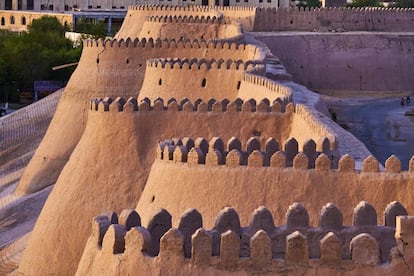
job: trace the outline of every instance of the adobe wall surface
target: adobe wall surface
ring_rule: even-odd
[[[348,157],[341,172],[330,172],[331,159],[337,157],[338,141],[337,133],[327,117],[315,110],[318,100],[310,101],[305,92],[299,93],[293,84],[288,87],[251,73],[236,75],[237,67],[252,60],[263,66],[266,55],[264,49],[251,46],[240,47],[235,44],[152,40],[119,40],[86,44],[78,67],[65,90],[47,134],[26,170],[18,189],[18,193],[32,193],[58,180],[43,209],[23,257],[18,273],[30,275],[72,275],[76,272],[84,247],[87,242],[91,217],[108,210],[139,209],[146,224],[157,207],[170,208],[174,214],[196,206],[205,213],[205,225],[212,225],[219,208],[232,203],[244,224],[257,204],[277,206],[270,208],[279,224],[286,207],[294,201],[302,201],[312,213],[317,213],[322,205],[332,200],[344,210],[346,221],[350,218],[351,203],[354,207],[357,200],[369,200],[380,211],[392,200],[401,200],[412,212],[411,173],[401,173],[395,157],[386,168],[387,173],[379,173],[379,164],[371,157],[362,163],[363,173],[353,173],[355,165]],[[196,151],[197,164],[187,164],[185,152],[174,152],[172,160],[154,161],[158,142],[175,137],[213,137],[220,136],[223,140],[247,144],[252,136],[260,136],[255,143],[264,144],[271,136],[295,149],[299,147],[316,158],[315,148],[328,150],[318,161],[317,170],[308,170],[308,155],[300,153],[293,160],[291,150],[286,152],[294,169],[260,166],[262,152],[254,151],[247,158],[247,166],[241,163],[242,154],[234,149],[227,154],[226,166],[209,166],[197,162],[202,159]],[[183,268],[173,262],[166,266],[138,261],[134,263],[125,262],[126,268],[110,257],[100,258],[99,254],[84,256],[80,272],[108,273],[117,266],[124,272],[137,271],[136,264],[145,265],[142,271],[160,273]],[[174,8],[143,7],[144,13],[130,11],[118,38],[136,37],[144,23],[143,14],[160,10],[174,13]],[[203,92],[202,86],[190,87],[185,82],[203,85],[203,77],[209,90],[211,81],[228,83],[232,86],[215,84],[208,92],[208,102],[188,102],[188,98],[204,98],[194,94]],[[193,67],[178,63],[156,67],[147,60],[165,58],[196,60],[197,66]],[[212,59],[221,64],[228,63],[233,75],[220,74],[211,67],[212,81],[204,67]],[[177,13],[210,13],[210,8],[176,8]],[[283,153],[274,153],[276,163],[283,163]],[[173,243],[177,253],[182,247],[177,238]],[[230,259],[238,261],[237,251],[232,250]],[[200,70],[181,77],[183,70]],[[240,96],[234,90],[240,81]],[[189,272],[199,273],[198,268],[190,268]],[[144,77],[146,69],[155,73]],[[178,97],[174,102],[166,95]],[[165,99],[154,100],[164,93]],[[206,142],[199,139],[201,149]],[[303,103],[294,106],[291,100]],[[117,252],[105,249],[104,254]],[[233,99],[211,98],[225,96]],[[352,150],[347,143],[341,146]],[[268,100],[259,100],[262,94]],[[116,261],[123,260],[118,254]],[[208,60],[199,63],[202,57]],[[181,235],[173,230],[172,235]]]
[[[256,14],[256,8],[261,5],[272,4],[265,1],[261,2],[263,3],[257,3],[253,6],[249,7],[236,7],[232,6],[226,7],[215,7],[223,16],[223,18],[228,19],[234,20],[240,22],[242,26],[244,31],[250,31],[254,30],[254,26]]]
[[[27,167],[17,189],[17,193],[32,193],[55,182],[59,174],[81,136],[87,120],[88,103],[91,98],[98,97],[113,97],[122,96],[126,98],[138,95],[144,80],[146,61],[151,58],[172,57],[184,58],[188,56],[196,57],[203,56],[208,59],[214,59],[218,60],[232,52],[234,58],[245,60],[256,59],[263,60],[264,56],[261,50],[253,46],[238,46],[239,51],[234,51],[236,45],[217,43],[206,44],[196,42],[192,44],[180,42],[160,42],[156,44],[142,40],[129,43],[108,42],[104,44],[97,42],[89,42],[85,46],[78,66],[67,85],[49,129],[31,161]],[[62,125],[66,126],[63,130]]]
[[[95,112],[89,112],[87,124],[83,135],[57,180],[56,184],[45,205],[33,231],[32,237],[47,237],[48,244],[53,245],[59,244],[59,248],[65,248],[65,250],[38,250],[45,247],[43,239],[30,239],[19,269],[23,273],[31,275],[49,274],[74,274],[88,236],[89,222],[91,217],[106,210],[114,210],[119,211],[124,208],[134,208],[144,188],[152,162],[155,156],[155,147],[159,139],[185,135],[184,133],[194,136],[201,135],[208,137],[215,133],[228,139],[235,134],[245,142],[252,134],[254,130],[259,129],[264,137],[273,136],[276,132],[283,141],[289,129],[291,115],[285,113],[275,114],[257,114],[253,112],[236,112],[224,117],[222,112],[215,113],[179,112],[173,116],[170,112],[157,111],[141,112]],[[62,219],[62,214],[69,214],[77,219]],[[66,232],[65,239],[62,239],[62,232]],[[243,128],[244,122],[250,122]],[[76,229],[76,231],[67,231],[67,229]],[[39,265],[33,266],[33,262]]]
[[[248,66],[247,64],[234,62],[222,63],[204,61],[192,62],[183,62],[180,60],[165,61],[161,60],[150,60],[147,64],[143,86],[140,92],[139,99],[146,97],[154,99],[158,97],[166,99],[173,97],[177,99],[187,98],[193,102],[199,98],[207,102],[210,98],[221,99],[236,99],[244,73]],[[196,93],[188,93],[192,90],[196,90]],[[250,64],[249,69],[252,69],[253,64]]]
[[[353,226],[343,226],[341,212],[335,205],[328,203],[321,209],[321,222],[318,227],[310,227],[307,220],[308,213],[301,203],[291,204],[286,213],[286,226],[276,226],[269,210],[264,205],[254,210],[249,224],[242,228],[237,211],[230,207],[223,208],[217,215],[216,223],[213,228],[203,228],[203,214],[193,207],[182,214],[178,228],[173,228],[171,224],[171,214],[164,208],[156,213],[147,227],[142,227],[139,214],[133,210],[123,210],[119,216],[115,213],[104,214],[94,217],[92,221],[92,230],[77,271],[77,275],[109,273],[113,275],[123,275],[145,270],[144,274],[165,273],[184,275],[202,274],[207,275],[249,275],[253,274],[276,275],[286,275],[286,273],[310,275],[364,275],[370,273],[377,275],[387,275],[391,274],[410,275],[413,269],[412,261],[414,256],[412,246],[413,234],[412,227],[414,217],[408,215],[402,204],[394,201],[387,208],[388,218],[394,222],[383,226],[376,225],[375,210],[368,202],[360,202],[355,209]]]
[[[222,39],[231,40],[229,39],[237,40],[241,38],[242,32],[238,23],[229,21],[225,22],[216,18],[210,19],[198,19],[183,17],[185,18],[177,18],[169,16],[165,17],[153,17],[147,18],[143,25],[141,32],[137,36],[141,38],[151,38],[155,39],[160,38],[174,39],[177,40],[181,39],[185,40],[189,39],[194,40],[224,40]]]
[[[142,32],[143,27],[146,21],[147,21],[147,17],[156,15],[159,16],[191,16],[195,17],[196,16],[200,17],[202,16],[206,18],[218,17],[219,13],[215,10],[208,7],[203,7],[199,6],[193,7],[189,6],[189,7],[160,6],[159,6],[132,6],[128,11],[120,30],[115,36],[116,39],[131,37],[135,38],[139,36]]]
[[[271,50],[273,54],[278,56],[296,81],[312,89],[333,91],[337,90],[364,91],[411,91],[414,84],[413,70],[414,58],[413,52],[414,44],[410,33],[398,33],[394,34],[384,33],[335,33],[331,34],[299,33],[257,34],[256,38],[265,43]]]
[[[413,23],[413,9],[399,9],[375,8],[325,8],[308,10],[300,9],[294,9],[257,8],[253,31],[326,31],[331,30],[360,31],[375,31],[398,32],[407,32],[414,31]]]
[[[333,203],[341,209],[344,217],[344,224],[351,224],[354,207],[362,200],[366,200],[378,210],[384,210],[389,202],[396,200],[403,202],[409,211],[414,210],[413,196],[410,191],[414,181],[411,173],[403,173],[395,174],[387,173],[325,172],[320,172],[313,170],[301,170],[289,168],[284,169],[269,167],[260,168],[245,166],[230,167],[222,166],[193,165],[186,163],[156,160],[153,165],[144,190],[136,208],[141,216],[143,225],[147,225],[151,217],[161,208],[168,209],[173,217],[173,226],[178,227],[178,217],[189,208],[197,208],[203,215],[203,224],[207,229],[214,226],[215,216],[223,206],[232,206],[238,213],[242,224],[247,226],[251,214],[258,205],[272,206],[271,210],[276,224],[283,224],[285,213],[283,207],[294,202],[301,202],[309,211],[311,225],[318,225],[319,210],[328,201]],[[382,215],[378,213],[378,223],[383,223]]]

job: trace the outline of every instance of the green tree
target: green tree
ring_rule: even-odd
[[[305,7],[312,8],[310,7],[316,8],[321,7],[321,3],[322,4],[319,0],[308,0],[304,1],[300,1],[297,5],[297,7]]]
[[[396,0],[396,2],[393,6],[393,7],[408,8],[413,8],[414,6],[414,0]]]
[[[380,4],[378,0],[352,0],[352,3],[351,3],[346,6],[353,7],[380,7],[383,5],[381,4]]]
[[[101,20],[96,23],[89,21],[85,18],[81,18],[76,22],[75,27],[75,32],[81,33],[84,34],[89,35],[93,38],[97,39],[98,38],[105,38],[107,35],[107,29],[105,24]]]
[[[14,98],[17,90],[24,91],[33,91],[33,85],[35,80],[57,80],[64,81],[68,80],[75,67],[67,68],[57,71],[52,71],[53,66],[75,62],[79,60],[81,51],[81,47],[75,48],[70,40],[65,38],[66,27],[62,26],[55,17],[43,17],[36,20],[28,27],[28,31],[19,35],[8,33],[0,37],[0,90],[6,91],[5,93]]]

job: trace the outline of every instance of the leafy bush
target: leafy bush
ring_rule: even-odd
[[[56,71],[52,71],[53,66],[76,62],[80,59],[81,47],[75,48],[70,40],[65,38],[66,27],[62,26],[55,17],[45,17],[33,21],[33,22],[28,28],[28,32],[24,32],[19,34],[8,32],[3,32],[0,36],[0,94],[0,101],[4,101],[7,94],[10,100],[18,100],[18,91],[33,91],[33,84],[35,80],[54,80],[67,81],[75,68],[70,67]]]

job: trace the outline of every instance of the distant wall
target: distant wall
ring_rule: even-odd
[[[324,90],[384,91],[412,91],[414,84],[414,41],[410,34],[340,33],[329,34],[313,33],[301,34],[297,33],[287,34],[282,33],[263,36],[257,38],[268,45],[273,54],[279,57],[289,73],[293,75],[293,79],[311,89]]]
[[[300,9],[290,10],[292,9],[261,8],[257,8],[254,26],[254,31],[303,31],[324,30],[333,29],[331,30],[342,29],[348,31],[386,31],[391,32],[410,31],[414,31],[414,9],[408,9],[366,8],[342,8],[314,9],[308,10]]]

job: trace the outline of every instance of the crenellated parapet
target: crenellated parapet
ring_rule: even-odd
[[[173,24],[180,23],[203,24],[224,24],[229,23],[231,22],[227,22],[220,17],[213,16],[211,17],[207,15],[207,16],[202,15],[200,16],[194,15],[196,16],[188,15],[190,16],[184,15],[185,16],[175,15],[168,15],[164,16],[160,15],[152,15],[146,17],[146,21],[148,22],[163,23],[169,23]]]
[[[160,141],[156,154],[156,159],[169,162],[187,163],[191,165],[198,165],[203,164],[209,166],[215,166],[224,165],[231,168],[240,166],[257,167],[268,167],[281,168],[292,167],[295,169],[302,169],[315,168],[321,171],[330,170],[333,166],[331,158],[333,151],[332,146],[327,138],[321,139],[321,143],[317,144],[311,139],[306,142],[299,151],[299,146],[297,141],[293,137],[281,144],[276,138],[268,138],[262,145],[260,137],[251,137],[244,145],[237,137],[231,137],[226,143],[219,137],[214,137],[209,140],[201,137],[194,139],[187,137],[182,139],[176,138],[168,140]]]
[[[183,6],[163,5],[132,5],[128,7],[128,10],[139,11],[151,11],[155,12],[159,11],[178,12],[207,12],[214,11],[213,7],[207,6],[199,6],[195,5]]]
[[[188,40],[190,39],[174,39],[134,38],[136,39],[128,38],[124,39],[96,39],[87,39],[83,41],[83,46],[86,48],[90,48],[94,47],[104,49],[107,51],[114,47],[114,50],[123,49],[135,49],[140,51],[147,49],[156,49],[163,53],[168,56],[168,52],[164,53],[164,51],[173,50],[180,51],[196,50],[213,52],[209,55],[213,54],[215,59],[225,58],[231,54],[231,58],[239,57],[239,59],[243,59],[244,63],[250,60],[264,60],[265,56],[265,52],[261,48],[254,45],[242,43],[216,40],[196,39]],[[153,53],[153,59],[155,57]]]
[[[311,31],[315,30],[326,31],[392,31],[396,32],[403,31],[413,31],[414,27],[409,24],[414,13],[414,9],[402,8],[364,7],[360,8],[334,7],[328,8],[295,8],[291,9],[257,8],[254,27],[255,31]]]
[[[136,39],[129,38],[125,39],[121,38],[122,39],[87,39],[83,41],[83,47],[103,47],[107,48],[116,47],[148,47],[147,44],[151,47],[162,48],[176,48],[180,47],[185,48],[195,48],[218,49],[237,51],[259,51],[262,49],[254,45],[241,43],[217,41],[208,41],[204,39],[199,40],[197,39],[190,40],[178,39],[164,39],[156,38],[158,39],[150,38],[134,38]]]
[[[291,168],[301,170],[314,169],[321,172],[348,173],[356,173],[360,174],[369,173],[387,174],[391,176],[396,176],[401,173],[414,173],[414,156],[410,159],[408,171],[402,171],[401,166],[401,161],[394,155],[390,156],[386,161],[384,170],[381,170],[381,165],[377,159],[371,155],[367,157],[363,160],[361,170],[356,170],[354,158],[347,154],[339,158],[339,162],[334,162],[333,157],[335,153],[336,144],[331,144],[328,138],[321,139],[317,142],[311,139],[306,142],[300,148],[296,138],[290,138],[282,143],[274,138],[269,138],[262,143],[260,137],[252,137],[244,144],[236,137],[232,137],[226,142],[219,137],[214,137],[209,140],[201,137],[194,139],[187,137],[160,141],[156,151],[156,159],[166,162],[181,163],[186,163],[190,165],[198,165],[217,166],[224,165],[229,168],[243,166],[252,167]]]
[[[304,11],[302,12],[309,11],[317,12],[328,11],[354,11],[371,12],[383,11],[410,12],[414,12],[414,8],[410,8],[388,7],[322,7],[318,8],[308,7],[293,7],[289,10],[290,9],[280,9],[281,12],[298,11]],[[276,10],[278,9],[272,8],[266,8],[269,9]],[[267,9],[265,8],[259,8],[259,10],[263,9]]]
[[[229,41],[243,41],[244,38],[241,24],[237,21],[230,18],[224,18],[220,15],[212,15],[207,13],[185,12],[175,12],[171,14],[163,12],[155,12],[153,13],[143,13],[141,16],[142,24],[137,33],[137,37],[156,38],[171,38],[180,39],[178,38],[192,39],[196,38],[199,39]]]
[[[363,267],[384,273],[396,264],[398,268],[406,260],[413,260],[413,244],[403,242],[414,240],[414,234],[410,227],[414,222],[414,217],[407,215],[407,211],[401,203],[395,201],[390,203],[384,212],[386,225],[377,225],[377,211],[367,202],[361,201],[354,210],[352,226],[343,226],[343,214],[334,204],[329,203],[322,207],[318,226],[310,226],[308,210],[301,204],[296,202],[290,206],[286,212],[284,225],[277,226],[270,210],[263,206],[255,209],[247,226],[242,226],[237,212],[234,208],[226,207],[219,212],[213,228],[209,230],[203,229],[203,217],[197,209],[189,209],[182,215],[175,229],[172,224],[172,217],[167,210],[161,209],[153,215],[146,227],[142,227],[140,217],[135,210],[124,210],[119,217],[113,211],[96,217],[92,221],[92,233],[83,256],[93,261],[87,265],[87,270],[104,263],[109,269],[112,259],[107,256],[116,256],[117,260],[122,259],[117,269],[123,270],[122,264],[129,268],[132,263],[144,265],[167,262],[173,258],[181,271],[187,271],[183,268],[189,265],[204,268],[215,269],[219,271],[246,271],[253,272],[263,271],[276,273],[289,268],[312,270],[329,267],[354,272]],[[86,272],[81,260],[78,272]],[[404,269],[407,273],[412,265],[405,265]],[[105,262],[100,263],[98,258],[104,258]]]
[[[256,67],[261,67],[256,69],[256,71],[264,71],[264,66],[254,61],[250,61],[244,62],[240,60],[235,61],[230,59],[226,60],[221,59],[216,61],[215,59],[208,60],[204,59],[180,59],[164,58],[159,59],[151,59],[147,61],[147,68],[170,69],[196,70],[222,69],[225,70],[241,70],[245,71],[254,69]]]
[[[337,148],[338,140],[336,135],[333,129],[335,129],[329,125],[332,125],[333,123],[329,118],[323,115],[318,111],[304,104],[295,104],[295,114],[302,119],[306,123],[307,127],[311,129],[316,132],[318,136],[327,137],[333,146],[331,148]]]
[[[292,102],[293,93],[292,89],[264,76],[260,75],[255,72],[253,73],[250,69],[249,72],[246,72],[243,77],[243,81],[247,83],[249,83],[255,86],[260,87],[268,91],[270,96],[274,93],[275,97],[279,98],[286,104],[290,102]],[[246,91],[247,94],[251,91]],[[256,93],[257,95],[257,90]]]
[[[97,112],[162,112],[166,111],[175,112],[210,112],[214,113],[239,112],[246,112],[250,113],[254,112],[263,113],[286,113],[293,112],[293,104],[290,103],[285,106],[284,102],[278,98],[271,104],[268,99],[264,99],[258,103],[253,99],[243,101],[242,99],[238,98],[231,102],[227,99],[219,101],[212,99],[205,101],[198,99],[193,103],[186,98],[178,101],[174,98],[169,99],[167,102],[160,98],[155,99],[152,104],[150,98],[145,98],[138,102],[137,98],[131,97],[126,100],[120,96],[114,100],[108,96],[102,99],[100,98],[90,100],[90,112]]]

